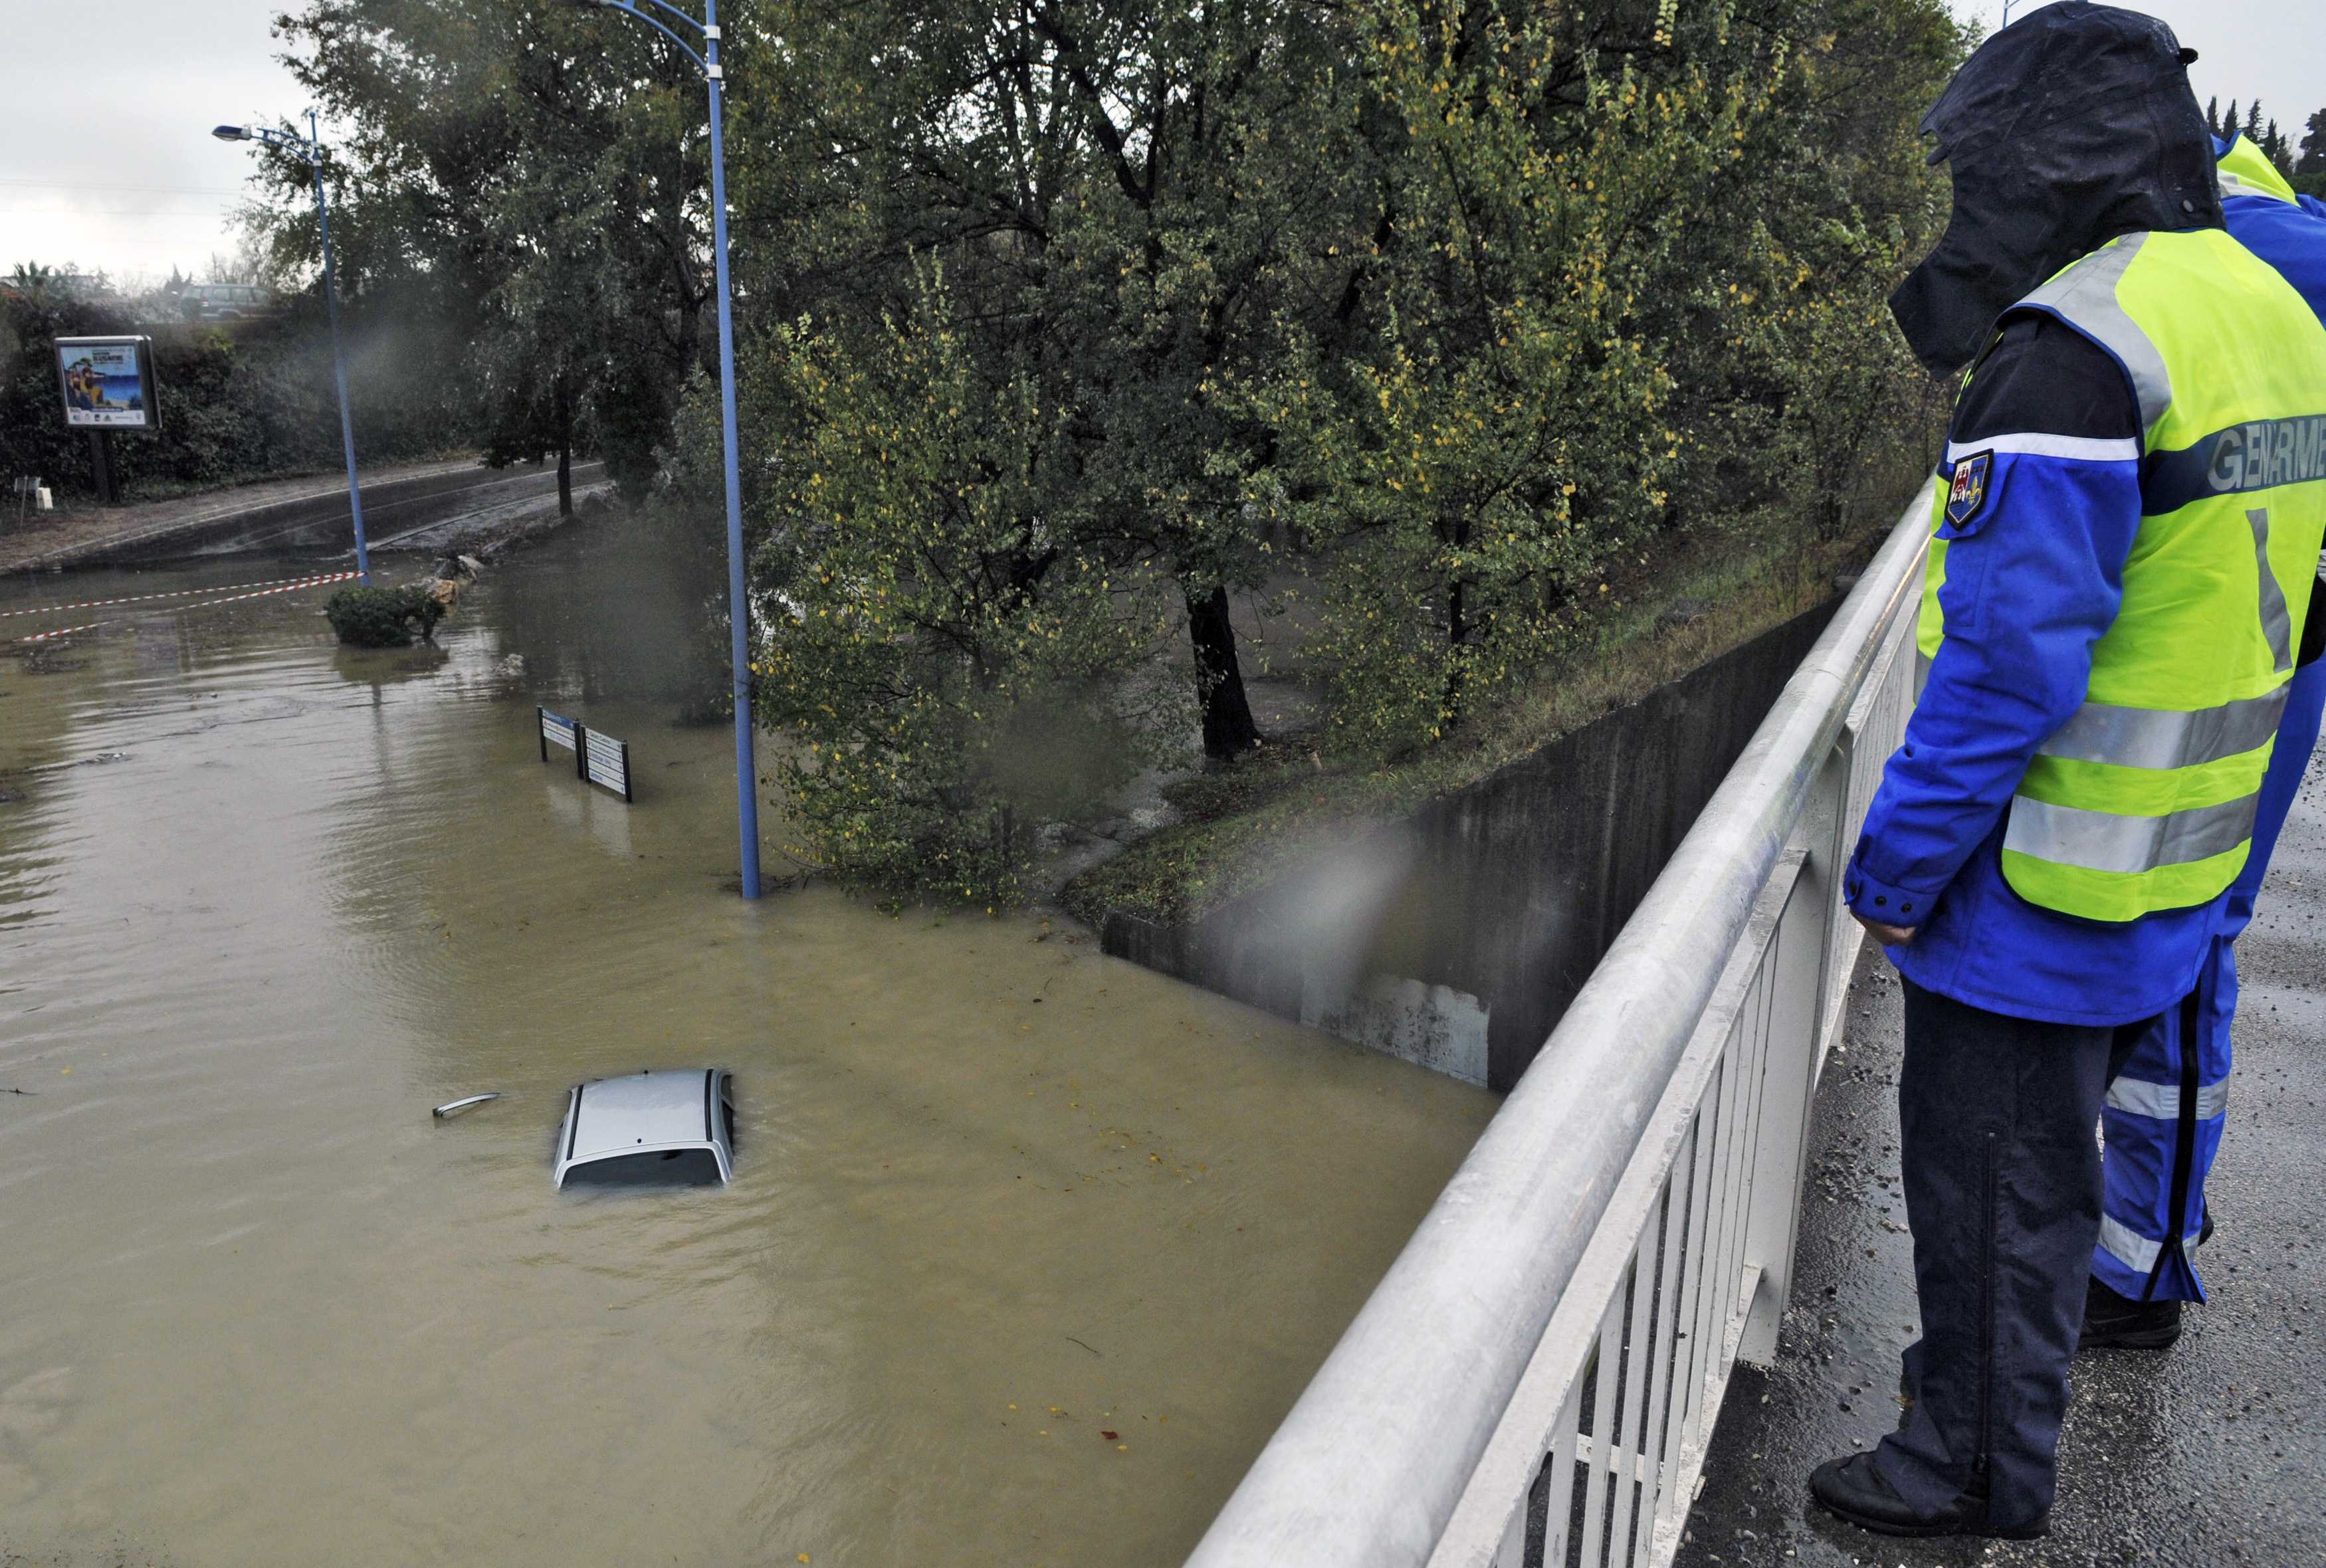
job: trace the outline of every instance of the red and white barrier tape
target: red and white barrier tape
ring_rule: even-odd
[[[200,609],[332,583],[356,579],[359,573],[350,571],[289,581],[278,586],[265,587],[254,591],[239,593],[179,608],[189,610]]]
[[[108,623],[100,621],[57,629],[14,639],[18,643],[26,644],[38,643],[95,628]]]
[[[327,577],[274,580],[236,585],[220,585],[214,587],[70,603],[30,608],[0,611],[0,618],[69,612],[80,609],[200,596],[216,592],[230,592],[282,586],[292,587],[342,580],[358,575],[352,571]]]
[[[191,611],[356,579],[359,574],[353,571],[283,581],[279,584],[190,605],[175,607],[178,610]],[[104,626],[122,617],[108,617],[98,621],[45,632],[14,639],[17,644],[38,643]]]

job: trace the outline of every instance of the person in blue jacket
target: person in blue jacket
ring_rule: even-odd
[[[2163,1350],[2180,1335],[2183,1302],[2206,1299],[2189,1249],[2211,1227],[2203,1189],[2222,1137],[2232,1060],[2230,1026],[2238,993],[2233,943],[2249,922],[2272,851],[2318,739],[2326,693],[2326,580],[2314,589],[2304,641],[2261,793],[2248,860],[2232,886],[2219,930],[2210,945],[2191,1008],[2169,1010],[2145,1033],[2110,1085],[2102,1118],[2105,1149],[2103,1210],[2080,1341],[2090,1349]],[[2241,135],[2214,142],[2226,227],[2229,234],[2287,280],[2326,323],[2326,202],[2298,197],[2257,147]]]
[[[2326,426],[2326,331],[2282,280],[2225,236],[2211,144],[2186,76],[2191,54],[2154,17],[2067,0],[2032,12],[1981,45],[1922,122],[1952,174],[1954,210],[1945,235],[1890,302],[1907,344],[1934,375],[1969,369],[1949,427],[1940,515],[1921,693],[1842,879],[1847,907],[1881,940],[1905,982],[1905,1052],[1899,1080],[1902,1155],[1922,1335],[1903,1356],[1908,1418],[1874,1451],[1835,1458],[1810,1478],[1814,1499],[1841,1519],[1888,1535],[2042,1536],[2057,1489],[2057,1448],[2102,1211],[2101,1153],[2093,1137],[2109,1083],[2155,1021],[2191,997],[2223,919],[2258,793],[2206,803],[2194,789],[2242,775],[2255,741],[2233,745],[2284,688],[2308,600],[2288,614],[2286,561],[2316,554],[2326,526],[2326,470],[2312,441],[2300,464],[2237,472],[2184,461],[2263,421]],[[2202,694],[2184,713],[2118,690],[2170,667]],[[2196,448],[2149,450],[2175,398],[2211,421]],[[2180,802],[2154,815],[2093,792],[2145,773]],[[2259,600],[2229,592],[2260,563]],[[2254,670],[2274,671],[2267,693],[2242,689]]]

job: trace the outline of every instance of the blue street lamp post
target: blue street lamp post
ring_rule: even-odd
[[[302,140],[293,134],[259,126],[220,125],[214,128],[212,135],[225,141],[254,141],[305,161],[312,173],[318,214],[326,299],[332,343],[333,363],[359,580],[369,584],[368,548],[364,528],[337,306],[322,169],[325,153],[317,131],[316,116],[310,111],[311,137]]]
[[[647,2],[702,34],[705,50],[699,54],[678,33],[630,0],[578,0],[621,11],[663,32],[702,73],[708,84],[713,245],[718,304],[725,499],[728,543],[732,691],[742,896],[755,900],[760,893],[756,776],[748,661],[748,607],[738,454],[737,398],[723,155],[721,38],[715,0],[704,0],[704,15],[700,21],[665,0]]]

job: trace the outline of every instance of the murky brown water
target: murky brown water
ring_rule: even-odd
[[[0,656],[0,1554],[194,1565],[480,1563],[1162,1564],[1186,1552],[1483,1125],[1488,1097],[1119,963],[1029,919],[884,915],[826,890],[733,898],[727,734],[675,727],[667,694],[617,678],[650,638],[632,617],[610,631],[575,610],[620,567],[571,536],[490,578],[442,634],[444,654],[340,653],[304,593],[219,608],[136,614],[37,670]],[[739,1181],[726,1191],[553,1192],[548,1145],[576,1078],[711,1062],[737,1072]],[[631,742],[641,799],[629,809],[536,759],[534,702],[562,706]],[[181,571],[0,582],[0,608],[289,574],[247,559]],[[440,1126],[430,1104],[488,1089],[508,1097]],[[60,623],[21,616],[1,636]]]

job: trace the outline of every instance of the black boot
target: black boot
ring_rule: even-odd
[[[1861,1452],[1827,1462],[1811,1474],[1810,1489],[1817,1503],[1847,1522],[1879,1535],[1921,1537],[1963,1536],[2003,1539],[2033,1539],[2048,1534],[2048,1517],[2017,1526],[1996,1525],[1988,1519],[1985,1475],[1974,1475],[1971,1487],[1930,1518],[1919,1517],[1881,1474],[1870,1452]]]
[[[2177,1299],[2142,1302],[2119,1294],[2096,1277],[2089,1281],[2079,1349],[2153,1350],[2167,1350],[2180,1337],[2183,1304]]]

